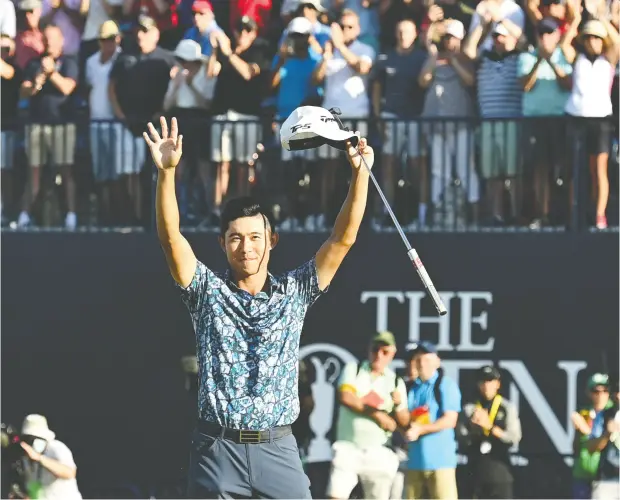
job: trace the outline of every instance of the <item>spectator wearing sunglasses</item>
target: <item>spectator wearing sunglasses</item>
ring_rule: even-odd
[[[591,452],[588,448],[588,441],[601,437],[604,432],[604,412],[614,404],[610,399],[610,382],[607,374],[595,373],[588,380],[587,388],[588,404],[572,414],[571,419],[576,431],[573,444],[574,457],[573,476],[573,499],[590,499],[592,495],[592,482],[596,479],[600,460],[600,451]]]
[[[533,169],[532,175],[535,198],[535,214],[529,228],[536,229],[549,223],[549,209],[550,185],[552,175],[557,176],[564,163],[565,137],[565,128],[563,124],[564,107],[570,94],[571,84],[572,65],[567,61],[560,43],[562,37],[559,24],[554,18],[549,17],[541,20],[536,27],[537,47],[519,55],[518,75],[524,91],[522,106],[524,116],[536,118],[525,122],[525,147],[528,160],[524,163]]]
[[[397,349],[394,336],[391,332],[385,331],[376,334],[371,340],[368,359],[360,363],[350,363],[345,366],[338,384],[338,397],[340,405],[337,421],[336,440],[333,446],[333,457],[327,496],[334,499],[347,499],[359,481],[362,485],[365,498],[388,500],[399,466],[399,460],[396,454],[390,447],[392,434],[399,427],[407,427],[409,420],[404,381],[389,368]]]
[[[611,144],[613,106],[611,98],[611,92],[616,66],[619,60],[620,34],[606,18],[606,3],[599,2],[599,19],[587,21],[576,38],[577,48],[572,44],[576,28],[571,29],[570,35],[565,38],[564,51],[568,60],[573,66],[573,82],[571,94],[565,108],[566,114],[580,119],[571,121],[570,144],[584,143],[589,169],[592,174],[593,198],[596,191],[596,228],[601,229],[607,228],[606,210],[609,196],[608,163]]]

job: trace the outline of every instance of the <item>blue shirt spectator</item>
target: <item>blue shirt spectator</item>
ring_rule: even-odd
[[[214,31],[222,31],[217,23],[214,16],[211,4],[208,0],[195,0],[192,6],[192,10],[194,15],[194,26],[188,29],[184,35],[184,39],[190,39],[200,44],[202,50],[202,54],[207,57],[210,56],[213,50],[210,39],[210,34]]]
[[[517,74],[521,78],[528,76],[536,68],[533,85],[525,90],[522,103],[524,116],[555,116],[564,115],[565,106],[571,91],[558,78],[554,68],[555,67],[568,76],[572,74],[573,69],[571,64],[567,61],[561,48],[557,46],[560,36],[558,25],[553,19],[543,19],[537,27],[538,41],[538,47],[527,52],[519,55]]]
[[[453,428],[441,430],[441,431],[420,436],[417,440],[409,443],[409,470],[424,470],[455,469],[457,462],[455,432]],[[461,393],[456,383],[448,377],[442,377],[439,387],[439,392],[441,396],[441,410],[434,394],[434,386],[439,376],[439,370],[434,375],[425,381],[417,379],[408,395],[409,409],[414,413],[426,414],[429,423],[435,422],[447,411],[461,412]]]

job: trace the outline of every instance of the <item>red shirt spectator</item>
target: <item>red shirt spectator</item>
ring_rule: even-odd
[[[20,68],[25,69],[30,61],[41,56],[45,49],[45,44],[43,34],[39,28],[39,23],[41,15],[42,3],[40,0],[22,0],[18,5],[19,10],[25,13],[25,17],[26,29],[17,34],[15,42],[15,61]]]
[[[253,19],[257,24],[261,35],[269,20],[270,11],[272,7],[272,0],[231,0],[230,5],[230,20],[231,32],[237,30],[240,20],[243,16],[247,16]]]

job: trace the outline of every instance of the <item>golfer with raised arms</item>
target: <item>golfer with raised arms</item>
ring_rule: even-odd
[[[156,197],[156,212],[158,236],[171,273],[190,312],[195,329],[199,370],[198,423],[193,434],[190,458],[188,493],[189,498],[311,498],[308,479],[303,470],[296,442],[290,427],[299,415],[298,384],[298,360],[300,336],[307,309],[324,293],[356,239],[366,206],[369,180],[369,170],[361,167],[360,154],[371,167],[375,156],[365,138],[345,143],[344,148],[353,171],[348,194],[329,238],[309,261],[294,270],[276,277],[268,272],[270,253],[278,242],[278,236],[267,212],[252,197],[230,199],[222,213],[219,241],[230,266],[224,273],[215,272],[197,259],[188,242],[180,232],[179,213],[175,192],[175,169],[182,155],[182,136],[178,134],[177,121],[173,117],[169,132],[166,120],[161,118],[161,135],[150,122],[144,136],[158,170]],[[289,118],[286,130],[307,129],[309,117],[299,115]],[[329,128],[314,120],[310,126],[320,134]],[[334,140],[342,140],[343,131],[334,131]],[[288,124],[290,120],[307,121],[297,124]]]

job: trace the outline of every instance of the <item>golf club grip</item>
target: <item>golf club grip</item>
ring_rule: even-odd
[[[411,248],[407,253],[418,273],[424,285],[428,291],[440,316],[447,314],[447,310],[434,285],[431,280],[429,275],[424,266],[415,249]]]

